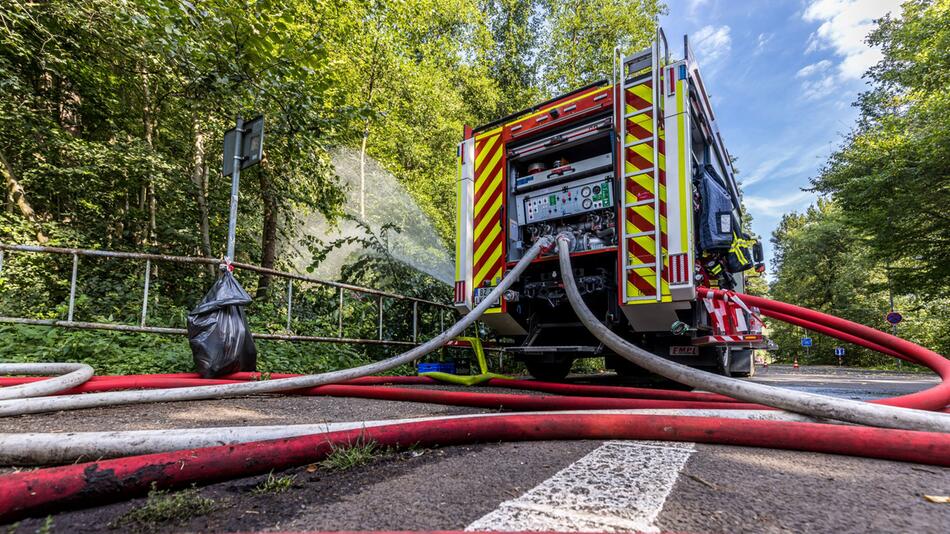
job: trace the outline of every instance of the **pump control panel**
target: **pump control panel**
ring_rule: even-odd
[[[550,187],[515,197],[519,225],[527,224],[566,217],[587,212],[613,207],[614,203],[612,184],[612,172],[599,174],[570,184]]]

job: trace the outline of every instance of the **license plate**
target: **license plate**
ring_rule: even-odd
[[[494,287],[483,287],[481,288],[476,288],[474,292],[473,299],[473,304],[477,306],[483,300],[490,294]],[[499,305],[496,300],[495,308]]]
[[[699,347],[695,346],[671,346],[669,353],[672,356],[699,356]]]

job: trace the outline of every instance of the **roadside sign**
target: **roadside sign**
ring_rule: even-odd
[[[805,337],[801,339],[801,346],[806,347],[810,347],[814,344],[812,344],[813,339],[809,337]]]
[[[839,357],[843,357],[845,354],[845,349],[842,347],[835,347],[834,352],[835,356]]]
[[[264,119],[262,115],[243,123],[241,141],[241,153],[237,155],[241,161],[240,170],[259,164],[262,158]],[[223,177],[233,174],[235,157],[235,138],[237,134],[235,127],[225,133],[224,140],[224,148],[222,172]]]
[[[885,317],[886,321],[893,325],[899,324],[903,319],[902,315],[898,312],[894,311],[890,311]]]

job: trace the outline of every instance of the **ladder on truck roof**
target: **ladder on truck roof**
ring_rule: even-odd
[[[642,304],[672,301],[668,273],[664,268],[668,254],[667,247],[665,142],[663,103],[660,78],[663,64],[669,64],[669,51],[662,30],[658,30],[657,37],[651,47],[625,58],[617,52],[615,75],[619,75],[619,97],[614,99],[618,123],[617,134],[620,149],[618,167],[622,185],[621,246],[621,270],[619,283],[621,287],[622,304]],[[665,52],[661,65],[661,42]]]

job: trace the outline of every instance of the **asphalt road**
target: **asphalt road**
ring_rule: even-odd
[[[950,504],[931,503],[923,495],[950,495],[950,469],[819,454],[680,443],[575,441],[571,442],[504,443],[380,454],[368,465],[342,470],[304,466],[274,475],[294,477],[291,488],[281,493],[256,494],[251,490],[266,477],[253,477],[199,488],[200,495],[214,502],[214,511],[197,517],[138,523],[121,522],[124,514],[143,505],[144,499],[52,515],[50,532],[91,532],[137,530],[165,532],[223,531],[390,530],[456,529],[491,530],[737,532],[946,532],[950,523]],[[0,419],[0,432],[107,430],[391,419],[429,415],[478,413],[477,409],[355,399],[275,396],[114,408]],[[904,394],[932,386],[937,379],[924,375],[822,368],[793,369],[775,366],[760,370],[753,381],[858,399]],[[7,531],[34,533],[46,521],[32,518]],[[611,377],[592,377],[582,381],[611,382]]]

